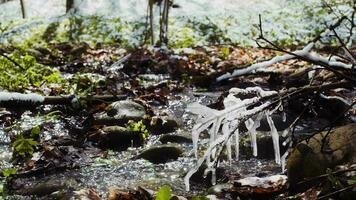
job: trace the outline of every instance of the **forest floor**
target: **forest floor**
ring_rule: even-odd
[[[279,55],[276,51],[254,48],[244,48],[232,45],[174,49],[146,47],[130,50],[113,47],[91,47],[84,43],[79,44],[61,43],[49,47],[27,49],[27,57],[10,57],[14,62],[3,57],[2,63],[15,69],[1,74],[5,82],[1,87],[23,93],[35,93],[54,98],[37,103],[27,99],[20,101],[9,101],[2,96],[0,100],[1,136],[1,158],[3,173],[3,187],[8,199],[27,199],[31,198],[46,199],[153,199],[155,190],[164,193],[163,185],[169,185],[173,193],[189,199],[212,195],[222,199],[251,198],[274,199],[301,198],[311,199],[321,192],[325,194],[338,190],[334,184],[341,184],[343,188],[352,187],[355,176],[337,177],[331,175],[315,184],[308,186],[308,191],[290,192],[283,178],[286,174],[279,165],[274,163],[274,153],[268,125],[265,118],[258,129],[258,157],[253,156],[246,127],[241,129],[244,133],[240,149],[240,161],[222,162],[217,171],[218,185],[211,187],[211,176],[203,177],[203,169],[191,178],[191,191],[186,192],[183,177],[196,163],[194,156],[191,134],[197,116],[187,111],[187,105],[197,102],[217,110],[224,109],[224,100],[231,88],[261,87],[265,90],[281,91],[290,89],[339,83],[343,79],[324,69],[310,70],[312,65],[305,61],[291,60],[272,65],[264,70],[228,80],[217,82],[216,78],[229,71],[267,60]],[[354,105],[356,97],[353,83],[347,83],[340,87],[289,98],[283,103],[284,107],[272,115],[277,131],[282,131],[293,124],[293,146],[328,127],[346,126],[355,123],[356,111]],[[266,187],[252,183],[240,186],[237,181],[249,177],[270,177],[281,174],[281,179]],[[319,51],[325,56],[335,49]],[[207,144],[209,139],[204,135],[201,144]],[[287,146],[280,145],[282,153],[288,150]],[[9,53],[17,51],[9,48],[2,51]],[[354,164],[349,160],[341,164]],[[351,144],[356,140],[352,135]],[[199,150],[202,154],[206,147]],[[50,66],[44,70],[41,66]]]

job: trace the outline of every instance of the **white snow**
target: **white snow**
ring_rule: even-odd
[[[0,92],[0,105],[2,102],[15,101],[28,101],[34,103],[39,103],[43,102],[45,98],[42,96],[34,93],[24,94],[19,93],[15,92]]]
[[[242,179],[238,180],[237,182],[242,186],[258,187],[263,188],[269,188],[278,185],[284,185],[287,181],[287,176],[283,175],[272,175],[274,176],[264,177],[263,178],[257,177],[249,177]]]

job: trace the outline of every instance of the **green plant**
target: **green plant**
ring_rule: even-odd
[[[39,124],[38,126],[36,126],[31,129],[30,136],[32,138],[38,138],[41,132],[41,128]]]
[[[220,56],[221,58],[225,60],[227,59],[230,54],[230,48],[228,47],[224,47],[221,49]]]
[[[2,173],[4,177],[9,177],[15,175],[17,173],[17,169],[15,168],[5,168],[7,169],[3,169]]]
[[[62,79],[59,72],[43,65],[39,64],[33,56],[27,55],[23,56],[17,51],[8,56],[17,63],[20,65],[18,67],[12,62],[5,58],[0,57],[0,87],[4,90],[20,92],[24,91],[28,88],[32,86],[39,87],[45,84],[57,83],[61,83]]]
[[[17,155],[22,156],[20,157],[32,156],[33,153],[38,144],[39,143],[31,138],[24,138],[21,136],[15,140],[12,145],[14,149],[14,153]]]
[[[142,120],[141,120],[137,122],[136,122],[132,120],[130,120],[126,125],[127,130],[133,131],[140,132],[140,135],[142,140],[146,140],[149,135],[149,133],[147,129],[145,124],[144,124]]]
[[[162,186],[161,186],[158,192],[157,192],[155,200],[170,200],[172,196],[172,191],[170,186],[166,185]]]

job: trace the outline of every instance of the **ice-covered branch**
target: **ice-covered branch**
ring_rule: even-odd
[[[187,107],[189,111],[199,116],[196,124],[193,128],[192,133],[193,146],[196,158],[198,158],[197,165],[188,172],[185,178],[186,188],[189,191],[189,178],[205,163],[207,167],[206,172],[212,172],[212,183],[215,184],[215,167],[218,162],[219,156],[225,147],[228,154],[228,159],[232,160],[232,151],[231,147],[233,135],[235,138],[235,155],[238,160],[239,154],[239,124],[246,121],[249,131],[255,156],[257,155],[256,128],[258,128],[263,114],[269,115],[274,111],[265,112],[273,104],[269,101],[263,101],[262,98],[271,98],[276,96],[277,92],[273,91],[265,91],[257,86],[244,89],[232,88],[229,95],[225,98],[224,102],[225,110],[215,110],[199,104],[195,103]],[[199,134],[205,130],[208,130],[210,137],[210,143],[208,148],[205,152],[203,157],[199,158],[198,157]],[[274,139],[273,141],[275,146],[278,145],[278,133],[276,135],[273,121],[270,125],[272,131],[271,134]],[[241,94],[253,94],[257,97],[242,100],[234,96]],[[277,156],[276,160],[279,164],[280,158],[279,147],[274,147]]]
[[[227,73],[220,76],[215,80],[220,81],[243,75],[245,75],[253,72],[259,69],[268,67],[274,64],[284,61],[297,58],[300,59],[307,61],[311,63],[320,65],[325,67],[326,66],[330,66],[328,67],[333,68],[336,70],[341,68],[344,69],[352,69],[352,64],[348,64],[338,61],[334,60],[330,60],[327,58],[319,54],[312,52],[310,52],[314,45],[314,43],[310,43],[301,50],[299,50],[292,52],[288,52],[285,54],[281,56],[276,56],[273,58],[267,61],[262,62],[253,64],[247,68],[234,70],[232,73]]]
[[[314,43],[311,43],[304,48],[305,49],[294,51],[293,54],[286,54],[281,56],[277,56],[273,58],[270,60],[258,63],[253,64],[250,66],[246,68],[242,69],[237,69],[231,73],[227,73],[218,77],[216,81],[220,81],[247,74],[252,72],[260,68],[264,68],[272,65],[276,63],[292,59],[296,58],[295,54],[296,55],[298,55],[302,56],[308,53],[314,45]]]
[[[11,107],[22,106],[26,107],[35,106],[46,104],[53,104],[51,105],[57,104],[61,105],[68,104],[72,104],[73,102],[76,98],[74,95],[62,96],[44,96],[37,94],[33,93],[25,94],[14,92],[0,92],[0,106],[5,107]],[[110,101],[121,100],[125,99],[128,97],[125,95],[93,95],[95,96],[82,97],[80,98],[96,102]]]

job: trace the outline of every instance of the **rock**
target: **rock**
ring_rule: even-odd
[[[165,134],[167,135],[162,135],[159,140],[162,144],[171,143],[179,143],[177,144],[186,143],[192,143],[192,141],[191,136],[187,135],[179,134]]]
[[[127,130],[125,127],[117,126],[107,126],[102,129],[102,130],[97,139],[99,147],[106,149],[121,150],[126,150],[127,148],[132,146],[137,147],[143,144],[144,141],[142,137],[140,132]]]
[[[317,105],[314,110],[318,115],[318,117],[324,118],[330,120],[328,121],[333,121],[345,113],[349,108],[351,104],[344,99],[340,97],[336,96],[326,96],[321,94],[314,104],[315,105]]]
[[[74,180],[70,179],[66,181],[61,180],[52,178],[46,181],[36,183],[32,184],[26,184],[23,179],[18,179],[13,181],[11,185],[12,189],[11,193],[28,196],[44,196],[49,195],[55,192],[68,189],[70,187],[76,184]]]
[[[199,168],[197,172],[196,172],[191,176],[190,181],[200,184],[203,184],[208,186],[212,186],[211,179],[212,181],[212,174],[210,171],[205,177],[204,173],[207,167],[205,164]],[[216,170],[216,178],[217,182],[224,182],[228,181],[228,178],[226,174],[226,170],[224,168],[218,167]]]
[[[296,188],[298,182],[306,178],[314,177],[326,173],[326,168],[333,168],[340,164],[349,163],[356,163],[356,123],[354,123],[333,129],[329,134],[325,131],[315,135],[307,141],[304,141],[298,144],[292,152],[288,159],[287,164],[288,176],[291,187],[295,189],[303,189],[299,187]]]
[[[142,120],[145,114],[145,108],[141,105],[133,101],[129,100],[122,100],[124,101],[120,101],[114,102],[107,107],[106,112],[104,112],[94,115],[94,122],[95,124],[116,125],[123,125],[129,121],[129,120],[133,120],[137,121]]]
[[[249,177],[238,180],[234,182],[234,186],[233,191],[234,191],[241,195],[246,196],[264,196],[265,198],[270,195],[272,195],[286,187],[287,180],[287,176],[283,175],[272,175],[274,176],[264,177],[263,178],[257,177]]]
[[[178,128],[179,124],[176,119],[172,118],[174,117],[164,116],[155,116],[151,118],[151,120],[147,126],[148,129],[150,133],[155,134],[163,134],[172,132]]]
[[[182,155],[183,151],[178,145],[160,145],[158,146],[154,146],[144,151],[134,158],[138,159],[141,158],[142,158],[147,160],[151,162],[156,164],[160,163],[164,163],[170,160],[175,160]]]
[[[182,196],[178,196],[177,195],[173,196],[169,199],[172,200],[188,200],[188,199]]]
[[[149,200],[153,199],[153,193],[145,188],[139,187],[135,190],[123,191],[121,189],[115,188],[109,188],[109,195],[107,199],[110,200]]]
[[[230,188],[231,190],[233,185],[229,183],[225,183],[223,184],[217,184],[213,186],[208,189],[208,194],[219,194],[230,190]]]

